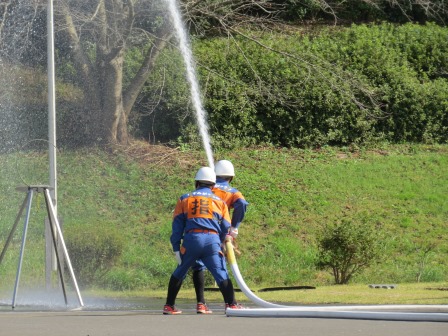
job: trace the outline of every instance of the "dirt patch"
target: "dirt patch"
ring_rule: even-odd
[[[200,166],[201,162],[200,162],[198,153],[193,153],[190,151],[183,151],[176,147],[169,147],[165,145],[153,145],[141,140],[133,140],[128,146],[114,148],[118,151],[122,153],[134,161],[145,165],[164,166],[179,166],[185,168],[193,167],[195,168]]]

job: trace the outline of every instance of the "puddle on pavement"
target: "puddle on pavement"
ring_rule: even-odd
[[[64,297],[62,293],[48,293],[44,292],[19,293],[16,297],[14,310],[12,307],[13,292],[9,295],[5,293],[0,294],[0,312],[9,311],[21,311],[25,312],[36,311],[68,311],[72,310],[93,311],[161,311],[166,300],[159,298],[109,298],[91,297],[81,294],[84,306],[80,308],[78,297],[72,294],[67,295],[67,306],[64,301]],[[191,300],[179,299],[176,306],[186,312],[195,312],[195,301]],[[224,312],[224,304],[219,302],[208,302],[209,307],[216,312],[220,311]]]

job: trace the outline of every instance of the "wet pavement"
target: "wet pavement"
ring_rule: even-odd
[[[187,300],[178,300],[177,306],[184,311],[182,315],[170,316],[161,315],[164,300],[155,298],[103,298],[83,297],[84,307],[80,310],[76,297],[68,297],[69,306],[65,306],[64,300],[60,296],[50,297],[33,296],[27,295],[17,297],[15,309],[11,307],[11,299],[0,295],[0,336],[109,336],[172,335],[176,334],[202,336],[240,335],[249,336],[271,335],[280,336],[287,335],[328,336],[374,336],[378,335],[411,336],[429,335],[434,336],[448,336],[448,323],[440,322],[420,322],[378,321],[354,319],[304,318],[252,317],[226,317],[223,305],[219,302],[210,302],[209,306],[215,312],[210,315],[197,315],[195,311],[195,302]]]
[[[148,298],[107,298],[89,297],[83,296],[84,307],[80,307],[77,297],[69,297],[67,306],[63,298],[50,296],[46,298],[39,296],[28,295],[25,297],[20,297],[16,299],[15,305],[12,309],[12,298],[0,298],[0,312],[8,311],[25,312],[43,312],[47,311],[62,312],[75,310],[90,311],[118,311],[151,310],[161,310],[164,303],[162,299]],[[193,302],[189,305],[193,306]]]

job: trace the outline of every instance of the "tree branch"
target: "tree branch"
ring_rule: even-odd
[[[157,32],[157,36],[151,47],[147,51],[144,59],[137,73],[132,80],[131,83],[126,90],[123,95],[123,100],[124,110],[127,115],[129,115],[134,104],[154,66],[156,60],[159,55],[163,49],[167,44],[169,40],[173,35],[172,31],[166,22]]]

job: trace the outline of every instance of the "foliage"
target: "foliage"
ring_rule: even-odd
[[[446,63],[446,39],[447,6],[444,0],[349,0],[263,1],[241,0],[222,1],[209,0],[197,2],[182,1],[180,6],[191,35],[210,43],[198,51],[202,84],[207,88],[207,109],[213,114],[230,114],[226,124],[225,116],[211,117],[211,128],[216,132],[216,146],[229,147],[229,138],[241,144],[270,144],[286,146],[316,147],[328,144],[344,145],[366,143],[380,140],[432,142],[446,141],[446,124],[438,119],[447,115],[443,99],[446,95],[446,68],[444,64],[434,79],[432,70],[438,58]],[[94,4],[90,1],[68,0],[55,3],[56,51],[57,75],[76,86],[83,95],[76,95],[76,103],[58,104],[58,124],[70,125],[64,129],[62,141],[77,146],[108,142],[126,144],[130,135],[163,142],[175,141],[182,134],[184,144],[192,136],[190,108],[183,86],[176,83],[183,79],[179,70],[170,76],[163,75],[165,61],[159,61],[159,55],[172,53],[172,27],[168,27],[168,13],[162,1],[104,1]],[[39,1],[11,0],[0,5],[0,67],[3,62],[32,66],[35,70],[46,67],[46,8]],[[353,28],[356,46],[367,46],[346,55],[353,42],[342,35],[331,36],[338,23],[377,23],[383,20],[396,23],[415,22],[426,24],[432,20],[441,26],[404,26],[405,37],[397,30],[390,35],[381,27],[379,37]],[[409,46],[418,62],[428,61],[427,67],[421,68],[428,80],[401,61],[407,50],[398,50]],[[385,51],[386,69],[381,62],[375,65],[373,76],[383,75],[386,80],[379,83],[369,77],[371,68],[363,59],[381,60],[379,50]],[[331,22],[330,34],[325,33],[315,40],[312,32]],[[341,58],[336,60],[321,46],[342,46],[336,53]],[[170,62],[169,70],[180,68],[177,55]],[[152,88],[142,89],[146,81]],[[358,59],[366,68],[359,68]],[[234,122],[234,126],[224,126],[229,122]],[[242,127],[237,132],[231,127]],[[122,64],[127,53],[126,64]],[[18,108],[28,110],[29,106]]]
[[[227,37],[218,36],[192,39],[205,108],[208,113],[214,148],[233,148],[244,146],[268,144],[278,146],[312,148],[328,145],[347,146],[369,145],[384,141],[395,143],[410,141],[420,143],[446,143],[448,139],[448,115],[447,111],[448,81],[446,74],[448,46],[447,28],[429,22],[422,25],[409,23],[401,25],[387,23],[366,25],[358,24],[346,28],[297,26],[284,31],[240,28]],[[130,122],[122,130],[123,134],[129,132],[136,138],[145,138],[154,143],[171,143],[196,148],[200,147],[181,57],[173,45],[161,49],[144,87],[125,120]],[[75,80],[73,59],[68,58],[69,47],[65,43],[58,48],[56,73],[73,85],[57,81],[57,97],[58,141],[60,145],[81,146],[105,138],[92,131],[92,127],[102,127],[104,122],[92,121],[99,108],[85,110],[83,101],[93,95],[83,81]],[[12,82],[11,89],[2,91],[2,109],[16,121],[4,135],[15,137],[18,122],[24,121],[30,138],[41,138],[46,130],[45,95],[45,77],[34,63],[32,71],[19,70],[15,75],[8,71],[3,81]],[[124,50],[123,93],[129,90],[154,42],[136,34]],[[81,44],[92,63],[103,64],[95,61],[97,47],[93,41],[89,40]],[[314,0],[305,2],[290,1],[291,8],[304,6],[307,10],[320,11]],[[350,3],[328,2],[332,7],[339,10]],[[357,8],[364,6],[370,7],[364,0]],[[2,63],[0,67],[5,69],[11,65]],[[151,31],[155,28],[146,22]]]
[[[104,276],[112,267],[117,261],[121,255],[125,245],[125,241],[119,231],[104,223],[96,223],[92,225],[76,226],[69,226],[65,232],[67,243],[67,247],[73,267],[81,285],[88,286],[100,281]]]
[[[152,143],[166,143],[175,139],[181,135],[181,131],[182,125],[187,124],[194,121],[193,117],[194,114],[189,100],[190,96],[182,59],[180,54],[174,47],[167,47],[161,54],[157,61],[155,69],[149,76],[148,83],[143,89],[141,96],[134,109],[134,113],[133,117],[130,121],[130,126],[133,130],[133,135],[138,138],[146,138]],[[140,49],[136,48],[131,50],[126,54],[125,67],[125,79],[132,78],[138,70],[138,66],[143,56]]]
[[[328,225],[323,231],[322,236],[318,239],[319,249],[319,263],[322,268],[331,268],[336,284],[347,284],[355,274],[359,273],[364,269],[380,261],[382,257],[384,238],[378,225],[372,224],[365,216],[358,221],[352,218],[343,217],[340,221],[333,225]]]
[[[376,134],[383,134],[385,139],[394,142],[410,141],[415,142],[447,142],[447,107],[445,98],[448,94],[447,87],[448,82],[444,76],[447,66],[447,59],[443,55],[448,49],[447,29],[431,24],[421,26],[409,24],[401,26],[396,26],[389,24],[384,24],[380,26],[358,26],[343,32],[339,35],[343,41],[341,45],[333,44],[331,61],[342,64],[347,63],[353,72],[362,74],[378,92],[378,99],[382,106],[382,111],[373,125]]]
[[[325,145],[359,145],[379,142],[384,140],[397,143],[405,141],[429,143],[443,143],[447,141],[448,126],[446,98],[448,94],[448,82],[445,75],[447,64],[445,55],[448,51],[447,29],[431,24],[421,26],[410,24],[399,26],[384,24],[376,26],[356,26],[336,31],[327,30],[312,38],[308,36],[261,34],[257,38],[264,46],[243,38],[231,40],[211,39],[197,43],[195,52],[202,65],[200,69],[205,101],[215,145],[227,148],[234,146],[258,144],[268,144],[291,147],[317,147]]]

